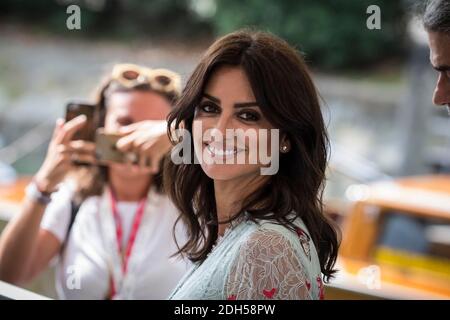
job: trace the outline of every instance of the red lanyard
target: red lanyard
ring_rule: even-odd
[[[128,264],[132,251],[135,242],[136,236],[140,226],[145,209],[147,197],[145,197],[139,201],[138,207],[135,214],[133,223],[129,238],[127,244],[125,252],[123,252],[122,244],[123,234],[123,227],[122,220],[118,212],[117,207],[117,199],[113,191],[111,189],[109,193],[110,194],[111,206],[115,222],[116,230],[117,247],[122,263],[122,269],[124,277],[127,272]],[[111,286],[112,292],[111,296],[113,297],[116,292],[115,285],[113,280],[111,277]]]

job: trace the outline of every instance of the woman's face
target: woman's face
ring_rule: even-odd
[[[105,132],[112,133],[118,132],[120,128],[134,123],[149,120],[165,120],[172,107],[167,99],[156,93],[148,91],[130,91],[128,92],[118,92],[112,93],[107,102],[107,111],[105,119]],[[115,163],[108,166],[115,172],[125,176],[148,175],[146,169],[130,164],[125,164]]]
[[[148,120],[165,120],[171,109],[170,104],[167,99],[160,95],[160,94],[149,91],[131,91],[127,92],[118,92],[112,93],[107,102],[108,105],[105,120],[105,132],[117,132],[122,127],[138,122]]]
[[[274,128],[263,115],[257,103],[246,74],[240,67],[224,66],[212,74],[206,86],[200,103],[196,108],[193,124],[193,137],[195,154],[207,176],[216,180],[229,180],[259,175],[262,165],[258,150],[265,144],[265,153],[270,156],[271,150],[271,138],[270,129]],[[262,131],[266,131],[266,138],[258,136]]]

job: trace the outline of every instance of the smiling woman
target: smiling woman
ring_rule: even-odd
[[[278,139],[278,129],[273,128],[270,122],[263,116],[243,70],[237,67],[231,67],[223,66],[212,76],[203,94],[201,102],[196,109],[193,124],[194,148],[204,171],[210,178],[221,180],[252,173],[263,165],[261,157],[255,157],[256,151],[268,146],[272,156],[278,155],[279,140],[271,141],[272,136]],[[285,141],[282,145],[288,146],[289,142]],[[277,134],[266,135],[267,131]]]
[[[169,161],[165,162],[164,182],[169,194],[181,213],[181,218],[187,226],[189,238],[186,244],[180,247],[180,253],[188,256],[196,265],[181,281],[170,298],[177,299],[323,299],[322,273],[326,281],[333,275],[338,246],[337,232],[323,213],[321,200],[327,157],[327,137],[317,92],[304,62],[299,53],[281,39],[263,32],[237,31],[216,41],[207,51],[189,79],[183,94],[169,117],[169,127],[184,128],[189,134],[185,136],[191,140],[191,162],[178,164]],[[273,175],[262,175],[260,169],[268,166],[259,159],[255,162],[249,161],[252,145],[269,145],[272,155],[279,152],[279,170]],[[257,134],[244,137],[226,136],[228,131],[253,131]],[[279,136],[265,135],[258,135],[263,131],[279,131]],[[198,166],[194,158],[203,155],[203,159]],[[243,155],[244,162],[229,161]]]

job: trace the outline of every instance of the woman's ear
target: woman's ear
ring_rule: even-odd
[[[286,134],[283,134],[280,140],[280,152],[283,153],[288,153],[291,149],[291,143],[289,139]]]

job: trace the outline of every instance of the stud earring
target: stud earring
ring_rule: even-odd
[[[288,149],[288,146],[287,145],[283,145],[280,150],[282,151],[280,152],[286,153]]]

